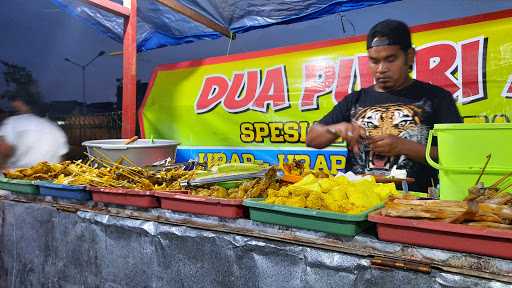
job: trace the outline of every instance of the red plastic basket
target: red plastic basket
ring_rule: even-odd
[[[199,214],[229,218],[243,218],[247,217],[246,209],[242,204],[243,200],[215,198],[191,195],[180,193],[159,192],[155,192],[156,196],[160,197],[161,208],[169,210]]]
[[[386,241],[403,243],[455,251],[464,252],[509,259],[512,259],[512,231],[464,225],[413,219],[383,216],[377,211],[368,215],[368,221],[377,223],[377,228],[378,238]]]
[[[159,207],[158,199],[154,195],[154,191],[135,190],[115,188],[88,187],[87,190],[91,191],[93,201],[114,204],[139,207],[142,208],[154,208]]]

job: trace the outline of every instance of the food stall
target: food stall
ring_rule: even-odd
[[[332,176],[344,168],[346,148],[337,146],[320,151],[304,148],[301,140],[309,123],[323,113],[314,106],[331,107],[347,86],[337,67],[344,65],[356,74],[359,87],[369,84],[363,69],[364,57],[359,54],[364,36],[341,41],[330,41],[295,47],[156,67],[140,116],[145,138],[131,143],[103,143],[88,152],[88,160],[58,163],[43,163],[24,169],[6,172],[0,183],[0,273],[1,285],[16,286],[148,287],[173,286],[186,287],[311,287],[367,286],[394,287],[415,285],[421,287],[508,287],[512,281],[510,217],[509,207],[495,207],[483,222],[473,205],[489,205],[485,200],[499,199],[501,206],[510,205],[505,195],[509,152],[498,138],[509,136],[510,124],[504,124],[499,132],[483,137],[497,146],[476,144],[480,149],[472,149],[474,163],[448,163],[443,155],[437,164],[441,173],[441,200],[425,199],[429,196],[395,190],[396,179],[354,178],[350,175]],[[503,47],[512,11],[412,28],[425,49],[418,52],[425,65],[433,58],[459,63],[466,77],[479,77],[481,61],[464,62],[467,56],[484,57],[481,50],[496,51]],[[460,174],[452,171],[464,172],[468,179],[458,183],[463,191],[471,188],[477,178],[488,184],[499,190],[476,189],[475,199],[465,200],[458,193],[455,202],[443,202],[454,194],[442,185]],[[496,81],[486,86],[487,91],[505,93],[501,99],[492,95],[494,105],[478,104],[498,122],[508,116],[494,106],[508,107],[510,81]],[[167,149],[168,160],[139,157],[158,153],[107,154],[159,144],[160,139],[176,139],[184,145]],[[461,82],[447,84],[459,85],[461,104],[487,97],[479,84],[461,77]],[[237,97],[241,84],[254,88],[259,83],[252,100],[241,107],[220,98]],[[447,49],[431,36],[454,37],[456,58],[437,53]],[[487,76],[503,80],[503,62],[487,58]],[[437,127],[439,150],[470,145],[464,142],[443,146],[442,127]],[[446,219],[445,214],[431,209],[449,203],[449,224],[431,220]],[[434,67],[420,65],[415,76],[429,77]],[[312,69],[308,81],[290,71],[302,71],[303,64]],[[482,27],[489,27],[486,36],[496,40],[491,44],[472,34],[482,32]],[[465,106],[461,108],[469,122],[478,108]],[[288,93],[289,106],[298,105],[301,115],[279,102]],[[179,93],[194,91],[199,99],[182,99]],[[334,47],[354,56],[338,60]],[[255,74],[250,68],[239,69],[255,63],[263,65]],[[193,126],[217,133],[197,133]],[[326,54],[321,63],[307,62]],[[493,154],[487,165],[482,154]],[[467,224],[485,222],[484,228]],[[266,77],[260,82],[253,79],[260,74]],[[172,91],[165,83],[178,83]],[[218,77],[217,68],[228,76]],[[180,111],[172,110],[172,105],[183,107]],[[504,226],[490,228],[488,222]],[[332,99],[318,97],[331,93]],[[169,81],[184,78],[188,81],[177,82]],[[162,101],[164,96],[173,100]]]
[[[381,219],[403,210],[393,210],[395,201],[431,203],[444,200],[418,200],[410,193],[404,196],[394,189],[394,183],[375,183],[375,178],[350,179],[345,176],[332,177],[321,171],[300,171],[300,164],[283,166],[281,177],[276,174],[276,167],[264,167],[265,174],[257,173],[259,164],[222,164],[205,171],[201,165],[191,170],[182,165],[155,171],[135,166],[124,166],[121,161],[112,162],[90,155],[100,166],[90,165],[92,160],[53,164],[41,163],[33,167],[6,172],[0,180],[0,187],[5,189],[0,195],[2,259],[2,277],[15,285],[33,284],[95,286],[156,286],[169,285],[210,287],[219,286],[263,285],[268,287],[321,285],[326,287],[342,285],[359,286],[379,285],[392,287],[413,282],[423,287],[450,286],[469,286],[498,287],[511,281],[510,231],[494,229],[480,229],[481,240],[469,225],[432,222],[428,228],[417,219],[411,230],[430,229],[424,239],[440,239],[438,249],[429,248],[430,242],[409,245],[396,242],[418,241],[402,222],[407,218]],[[233,177],[243,179],[238,187],[228,189],[221,195],[222,185],[233,185]],[[236,199],[243,189],[246,197],[260,197],[261,188],[266,188],[266,201],[260,198]],[[366,218],[370,212],[369,219],[377,223],[377,234]],[[384,209],[378,210],[383,200],[389,197]],[[348,197],[327,202],[335,195]],[[306,194],[307,201],[301,204],[299,199]],[[200,180],[208,184],[193,187]],[[310,205],[319,205],[318,209],[304,208]],[[455,211],[456,215],[465,211],[464,207]],[[392,242],[386,241],[386,235],[392,235]],[[316,192],[321,204],[314,202]],[[441,230],[443,224],[453,226]]]

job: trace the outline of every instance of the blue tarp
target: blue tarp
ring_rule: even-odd
[[[201,14],[226,27],[235,34],[263,28],[273,25],[288,24],[319,18],[324,16],[391,2],[400,0],[285,0],[281,1],[269,0],[180,0],[179,2],[195,10]],[[202,39],[215,39],[223,36],[222,35],[180,14],[153,0],[138,0],[137,51],[145,51],[171,45],[178,45]],[[78,0],[52,0],[62,9],[75,16],[79,17],[116,41],[122,42],[123,19],[101,10]],[[117,4],[123,2],[116,0]]]

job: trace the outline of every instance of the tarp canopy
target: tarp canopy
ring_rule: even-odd
[[[237,34],[274,25],[295,23],[322,17],[324,16],[391,2],[400,0],[285,0],[281,1],[269,0],[180,0],[179,2],[223,26],[228,28],[231,32]],[[138,0],[137,47],[138,51],[145,51],[162,47],[193,42],[202,39],[215,39],[223,36],[222,35],[161,4],[154,0]],[[82,19],[116,41],[122,42],[123,28],[123,19],[79,0],[52,0],[60,7],[69,13]],[[123,0],[116,0],[118,4]]]

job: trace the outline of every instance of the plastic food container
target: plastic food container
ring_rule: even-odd
[[[126,157],[138,166],[142,166],[151,165],[157,162],[168,158],[175,159],[178,142],[171,140],[162,140],[140,139],[130,144],[123,144],[127,139],[108,139],[106,140],[95,140],[83,142],[82,145],[87,148],[87,153],[97,158],[102,159],[107,157],[112,161],[116,161],[122,158],[122,156]],[[127,162],[123,162],[124,165],[131,165]]]
[[[90,192],[86,190],[86,186],[82,185],[68,185],[58,184],[42,181],[38,181],[34,183],[39,186],[40,194],[46,196],[51,196],[53,197],[69,199],[81,201],[88,201],[92,199]]]
[[[27,194],[31,194],[35,195],[39,194],[39,187],[33,183],[35,182],[31,180],[25,180],[11,179],[3,177],[0,177],[0,189],[1,189],[17,193]]]
[[[474,185],[486,161],[486,156],[491,154],[491,158],[483,176],[481,180],[488,186],[495,182],[500,177],[512,171],[512,146],[510,142],[512,138],[512,123],[486,123],[484,124],[435,124],[429,135],[426,151],[430,151],[433,138],[437,136],[437,142],[439,158],[439,163],[435,162],[426,152],[426,160],[433,167],[439,170],[440,190],[440,198],[448,200],[463,200],[468,193],[468,188]]]
[[[242,203],[249,208],[250,219],[256,221],[274,224],[317,231],[347,236],[354,236],[370,226],[370,222],[367,221],[368,213],[382,207],[381,205],[358,214],[345,214],[328,211],[324,211],[306,208],[298,208],[281,205],[267,204],[263,202],[263,199],[247,199]]]
[[[512,259],[512,231],[464,225],[413,219],[383,216],[377,211],[369,215],[369,220],[373,222],[377,223],[377,228],[378,238],[385,241],[396,242],[455,251],[461,252],[465,252],[503,258]]]
[[[158,200],[154,195],[154,191],[132,190],[129,189],[111,188],[87,187],[87,190],[91,191],[93,201],[114,204],[130,206],[138,207],[143,208],[155,208],[160,206]]]
[[[156,196],[160,197],[161,208],[169,210],[214,216],[228,218],[245,218],[247,214],[245,208],[242,204],[242,200],[228,199],[206,197],[184,194],[182,190],[182,193],[155,192]]]

